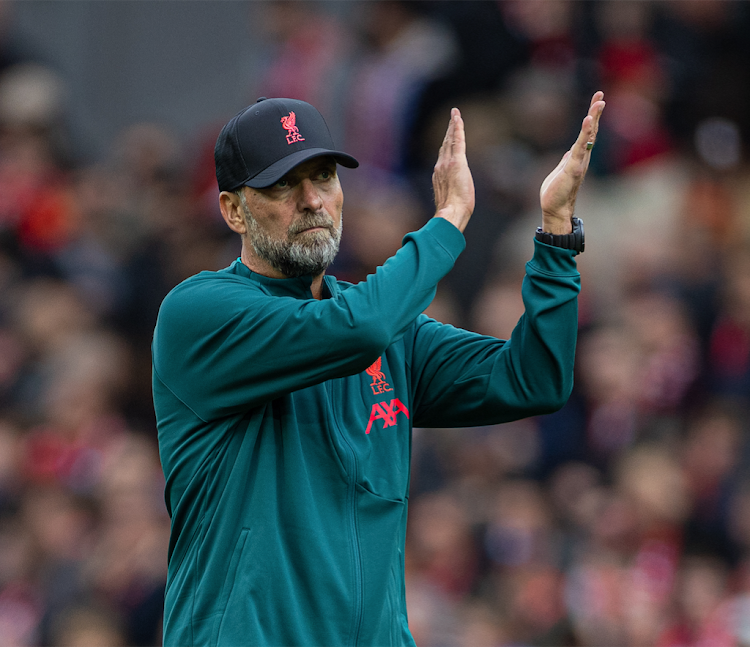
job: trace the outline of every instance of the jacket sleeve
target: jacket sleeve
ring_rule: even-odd
[[[407,329],[432,300],[438,281],[450,270],[465,244],[462,233],[446,220],[433,218],[422,229],[406,236],[402,248],[365,281],[342,291],[336,298],[317,300],[268,295],[241,277],[230,276],[222,280],[190,279],[171,292],[161,306],[152,346],[154,376],[199,417],[205,421],[242,412],[287,393],[331,379],[361,372]]]
[[[580,278],[571,252],[534,241],[536,253],[527,265],[522,289],[525,311],[508,341],[480,335],[441,324],[422,315],[417,321],[412,358],[414,425],[425,427],[449,427],[494,424],[557,410],[567,401],[573,386],[573,369],[577,331],[577,296],[580,290]]]

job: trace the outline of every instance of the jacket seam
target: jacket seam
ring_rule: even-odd
[[[161,376],[156,366],[156,362],[152,362],[152,366],[154,373],[159,380],[172,395],[187,408],[198,418],[204,423],[208,423],[212,420],[203,417],[197,412],[186,402],[177,394],[174,391]]]

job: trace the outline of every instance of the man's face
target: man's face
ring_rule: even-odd
[[[260,189],[245,187],[240,192],[241,206],[247,227],[247,239],[258,260],[266,264],[284,277],[292,277],[321,274],[333,261],[338,251],[342,228],[343,193],[337,176],[335,159],[328,157],[322,157],[310,160],[296,167],[271,187]]]

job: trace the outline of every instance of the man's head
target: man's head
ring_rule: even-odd
[[[240,234],[243,240],[242,260],[254,270],[274,278],[321,274],[336,255],[341,234],[341,214],[343,195],[336,171],[337,163],[354,169],[358,164],[354,158],[335,149],[324,120],[315,108],[302,101],[287,99],[262,99],[235,116],[222,130],[214,150],[222,214],[230,228]]]

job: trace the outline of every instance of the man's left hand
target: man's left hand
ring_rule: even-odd
[[[593,95],[587,115],[584,119],[578,138],[569,151],[567,151],[558,165],[545,179],[540,190],[540,199],[542,210],[542,229],[546,232],[560,235],[572,233],[572,223],[577,193],[582,183],[589,165],[592,147],[595,142],[601,115],[605,105],[603,92],[599,91]]]

